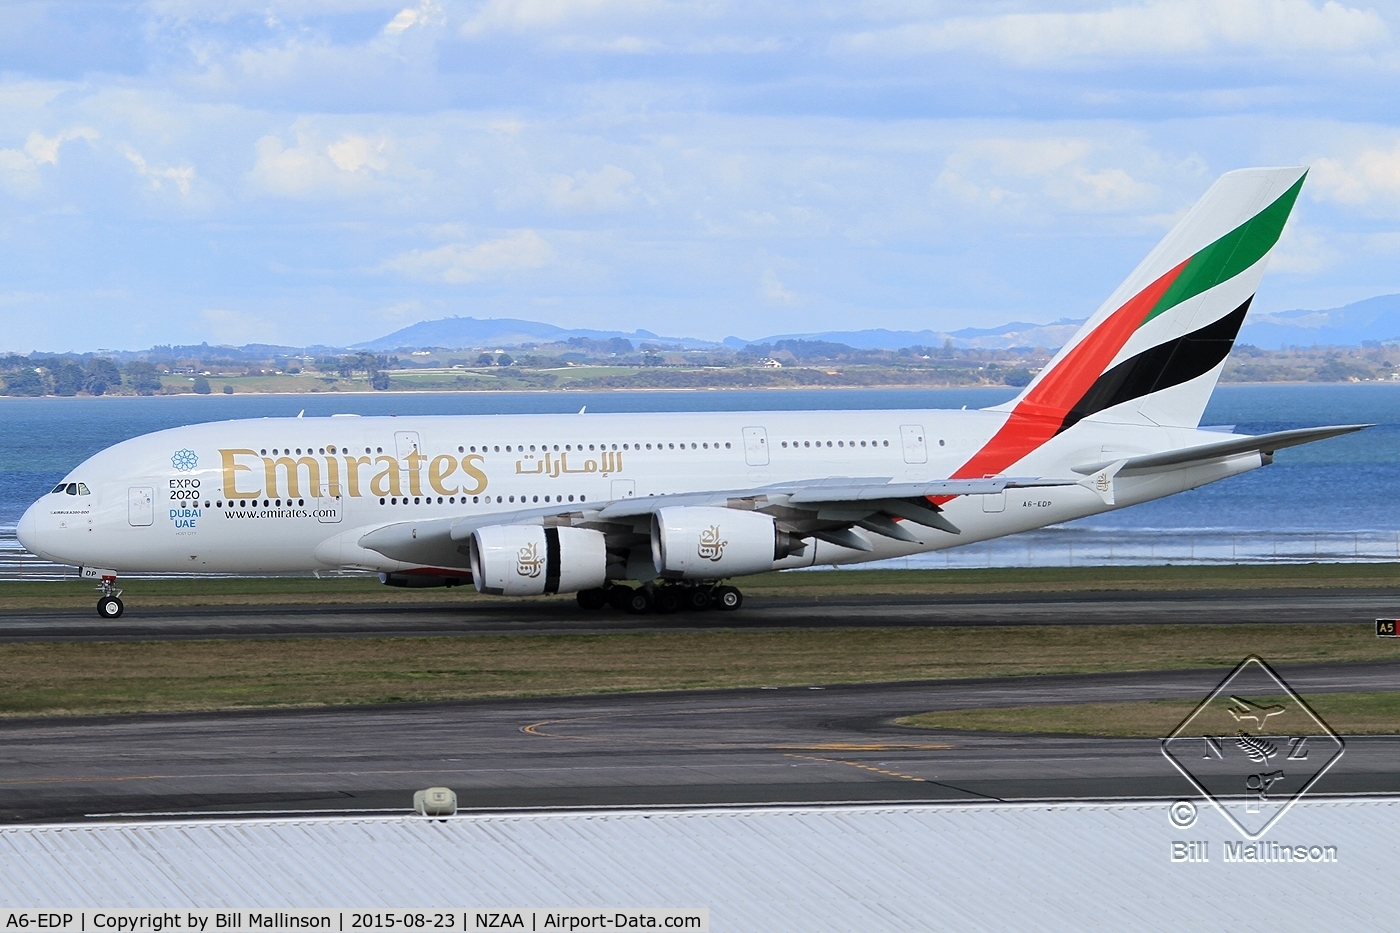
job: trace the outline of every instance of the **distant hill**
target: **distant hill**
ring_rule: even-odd
[[[351,349],[384,353],[409,348],[474,348],[515,347],[529,343],[562,342],[574,337],[604,340],[623,337],[635,347],[647,342],[696,349],[716,348],[715,342],[691,338],[662,336],[642,329],[630,332],[569,328],[521,319],[458,317],[420,322],[380,338],[355,345]],[[1400,294],[1375,297],[1338,308],[1249,314],[1238,341],[1271,350],[1295,346],[1358,346],[1365,342],[1400,342]],[[1058,348],[1070,339],[1084,321],[1063,319],[1047,324],[1013,322],[990,328],[964,328],[952,331],[876,329],[789,333],[754,338],[726,337],[722,344],[733,349],[783,340],[811,340],[843,344],[856,349],[900,349],[912,346],[942,347],[948,340],[959,349],[1004,349],[1016,347]]]
[[[695,338],[662,336],[642,329],[630,332],[569,328],[524,319],[456,317],[416,323],[380,338],[353,345],[350,349],[382,353],[411,348],[481,348],[514,347],[529,343],[563,342],[573,337],[603,340],[622,337],[637,346],[645,342],[696,349],[714,348],[720,344]],[[1015,322],[992,328],[966,328],[954,331],[899,331],[880,329],[783,334],[748,339],[730,336],[722,344],[736,350],[754,344],[794,339],[834,342],[858,349],[881,349],[896,350],[912,346],[942,347],[947,340],[962,349],[1001,349],[1013,347],[1059,347],[1075,333],[1082,321],[1063,320],[1043,325]]]
[[[1370,341],[1385,342],[1400,341],[1400,293],[1375,297],[1336,308],[1321,310],[1294,310],[1264,314],[1250,313],[1239,335],[1239,342],[1270,350],[1282,349],[1291,346],[1357,346]]]
[[[685,338],[663,337],[649,331],[639,330],[628,332],[564,328],[546,323],[507,318],[478,319],[470,317],[455,317],[432,321],[423,321],[374,340],[354,345],[351,349],[375,352],[385,352],[408,348],[484,348],[513,347],[528,343],[564,342],[573,337],[606,340],[619,337],[631,341],[635,346],[645,341],[690,348],[703,348],[717,346],[714,342]]]
[[[844,344],[857,349],[883,349],[896,350],[912,346],[942,347],[950,339],[954,347],[964,349],[1004,349],[1014,347],[1036,347],[1059,348],[1076,332],[1083,321],[1063,319],[1050,324],[1037,324],[1014,322],[994,328],[965,328],[954,331],[896,331],[881,329],[784,334],[752,340],[730,337],[723,342],[736,350],[750,343],[770,343],[787,339],[818,340]]]

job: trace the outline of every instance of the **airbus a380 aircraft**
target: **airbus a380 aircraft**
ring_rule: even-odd
[[[83,577],[100,581],[99,615],[121,616],[117,575],[136,572],[275,573],[350,568],[379,572],[382,582],[403,587],[473,583],[480,592],[518,596],[576,592],[582,607],[672,611],[683,606],[738,609],[743,597],[725,579],[777,569],[878,560],[987,540],[1166,496],[1267,465],[1275,450],[1358,430],[1362,425],[1322,427],[1249,437],[1199,430],[1199,421],[1307,172],[1302,167],[1232,171],[1217,182],[1014,401],[985,410],[543,415],[260,419],[193,425],[127,440],[90,457],[25,512],[17,532],[24,547],[42,558],[80,566]]]

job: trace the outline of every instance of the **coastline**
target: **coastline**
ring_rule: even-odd
[[[288,392],[280,391],[249,391],[230,394],[219,393],[201,394],[191,392],[165,393],[142,396],[131,394],[14,396],[0,395],[1,399],[194,399],[266,397],[374,397],[470,395],[475,396],[574,394],[614,394],[623,393],[668,394],[756,392],[811,392],[834,391],[845,392],[868,391],[980,391],[984,390],[1019,391],[1019,387],[993,384],[963,385],[934,385],[918,383],[891,383],[889,384],[746,386],[634,387],[587,387],[583,386],[541,387],[515,387],[499,389],[402,389],[380,390],[368,389]],[[1400,387],[1400,380],[1338,381],[1297,381],[1280,380],[1256,382],[1236,381],[1218,383],[1217,388],[1257,387],[1389,386]]]

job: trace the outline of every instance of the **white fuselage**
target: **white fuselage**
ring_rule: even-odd
[[[47,493],[26,512],[19,529],[24,547],[52,561],[119,572],[271,573],[350,568],[388,572],[419,569],[358,545],[365,533],[388,524],[546,508],[584,508],[626,498],[721,490],[752,490],[769,484],[846,477],[910,483],[950,477],[992,437],[1008,416],[996,411],[866,411],[295,418],[206,423],[157,432],[120,443],[91,457],[65,477],[65,484],[82,484],[89,494]],[[919,543],[875,536],[873,553],[816,541],[801,554],[775,562],[777,568],[876,560],[965,544],[1045,526],[1175,493],[1260,466],[1255,453],[1220,462],[1120,481],[1112,507],[1084,486],[1012,489],[997,495],[959,497],[943,504],[944,514],[963,532],[957,535],[907,523]],[[1009,476],[1073,477],[1074,466],[1193,445],[1220,435],[1181,428],[1084,422],[1044,444],[1005,472]]]

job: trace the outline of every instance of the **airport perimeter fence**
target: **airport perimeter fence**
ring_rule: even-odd
[[[1263,564],[1278,563],[1372,563],[1400,561],[1400,532],[1382,531],[1340,532],[1240,532],[1225,530],[1171,530],[1167,529],[1111,530],[1068,527],[1053,527],[945,550],[858,565],[847,569],[964,569],[1037,566],[1054,567]],[[75,568],[48,562],[24,551],[11,528],[0,528],[0,581],[77,579]],[[179,578],[185,574],[132,574],[133,579]],[[358,576],[362,574],[326,571],[319,576]],[[822,565],[812,570],[831,569]]]
[[[1036,566],[1057,567],[1262,564],[1281,563],[1371,563],[1400,561],[1400,532],[1384,531],[1333,532],[1256,532],[1208,529],[1190,530],[1157,529],[1113,530],[1066,527],[1053,527],[964,546],[862,565],[874,569],[963,569]]]

